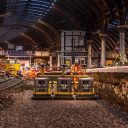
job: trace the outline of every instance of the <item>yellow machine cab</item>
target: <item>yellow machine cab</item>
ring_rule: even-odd
[[[20,71],[21,65],[17,59],[8,59],[6,60],[6,64],[5,68],[6,72],[10,73],[12,76],[18,76]]]

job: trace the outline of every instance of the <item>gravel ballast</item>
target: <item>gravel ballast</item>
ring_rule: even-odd
[[[71,100],[60,100],[62,101],[56,100],[31,100],[32,95],[32,91],[25,91],[13,95],[15,100],[14,104],[9,107],[10,108],[5,108],[1,111],[0,112],[0,128],[128,128],[128,114],[124,112],[122,112],[120,108],[115,106],[111,106],[104,101],[102,100],[75,100],[77,101]]]

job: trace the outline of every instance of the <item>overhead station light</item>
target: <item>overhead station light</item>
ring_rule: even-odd
[[[22,51],[23,50],[23,46],[16,46],[16,51]]]

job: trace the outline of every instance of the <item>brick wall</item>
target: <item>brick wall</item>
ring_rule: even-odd
[[[128,73],[106,73],[100,72],[94,73],[92,72],[87,74],[94,78],[94,85],[96,93],[98,93],[100,97],[106,100],[110,103],[113,104],[117,104],[121,106],[125,111],[128,111]]]

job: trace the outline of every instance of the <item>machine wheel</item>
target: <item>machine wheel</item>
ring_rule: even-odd
[[[98,100],[100,98],[99,95],[100,94],[94,94],[93,96],[95,100]]]

